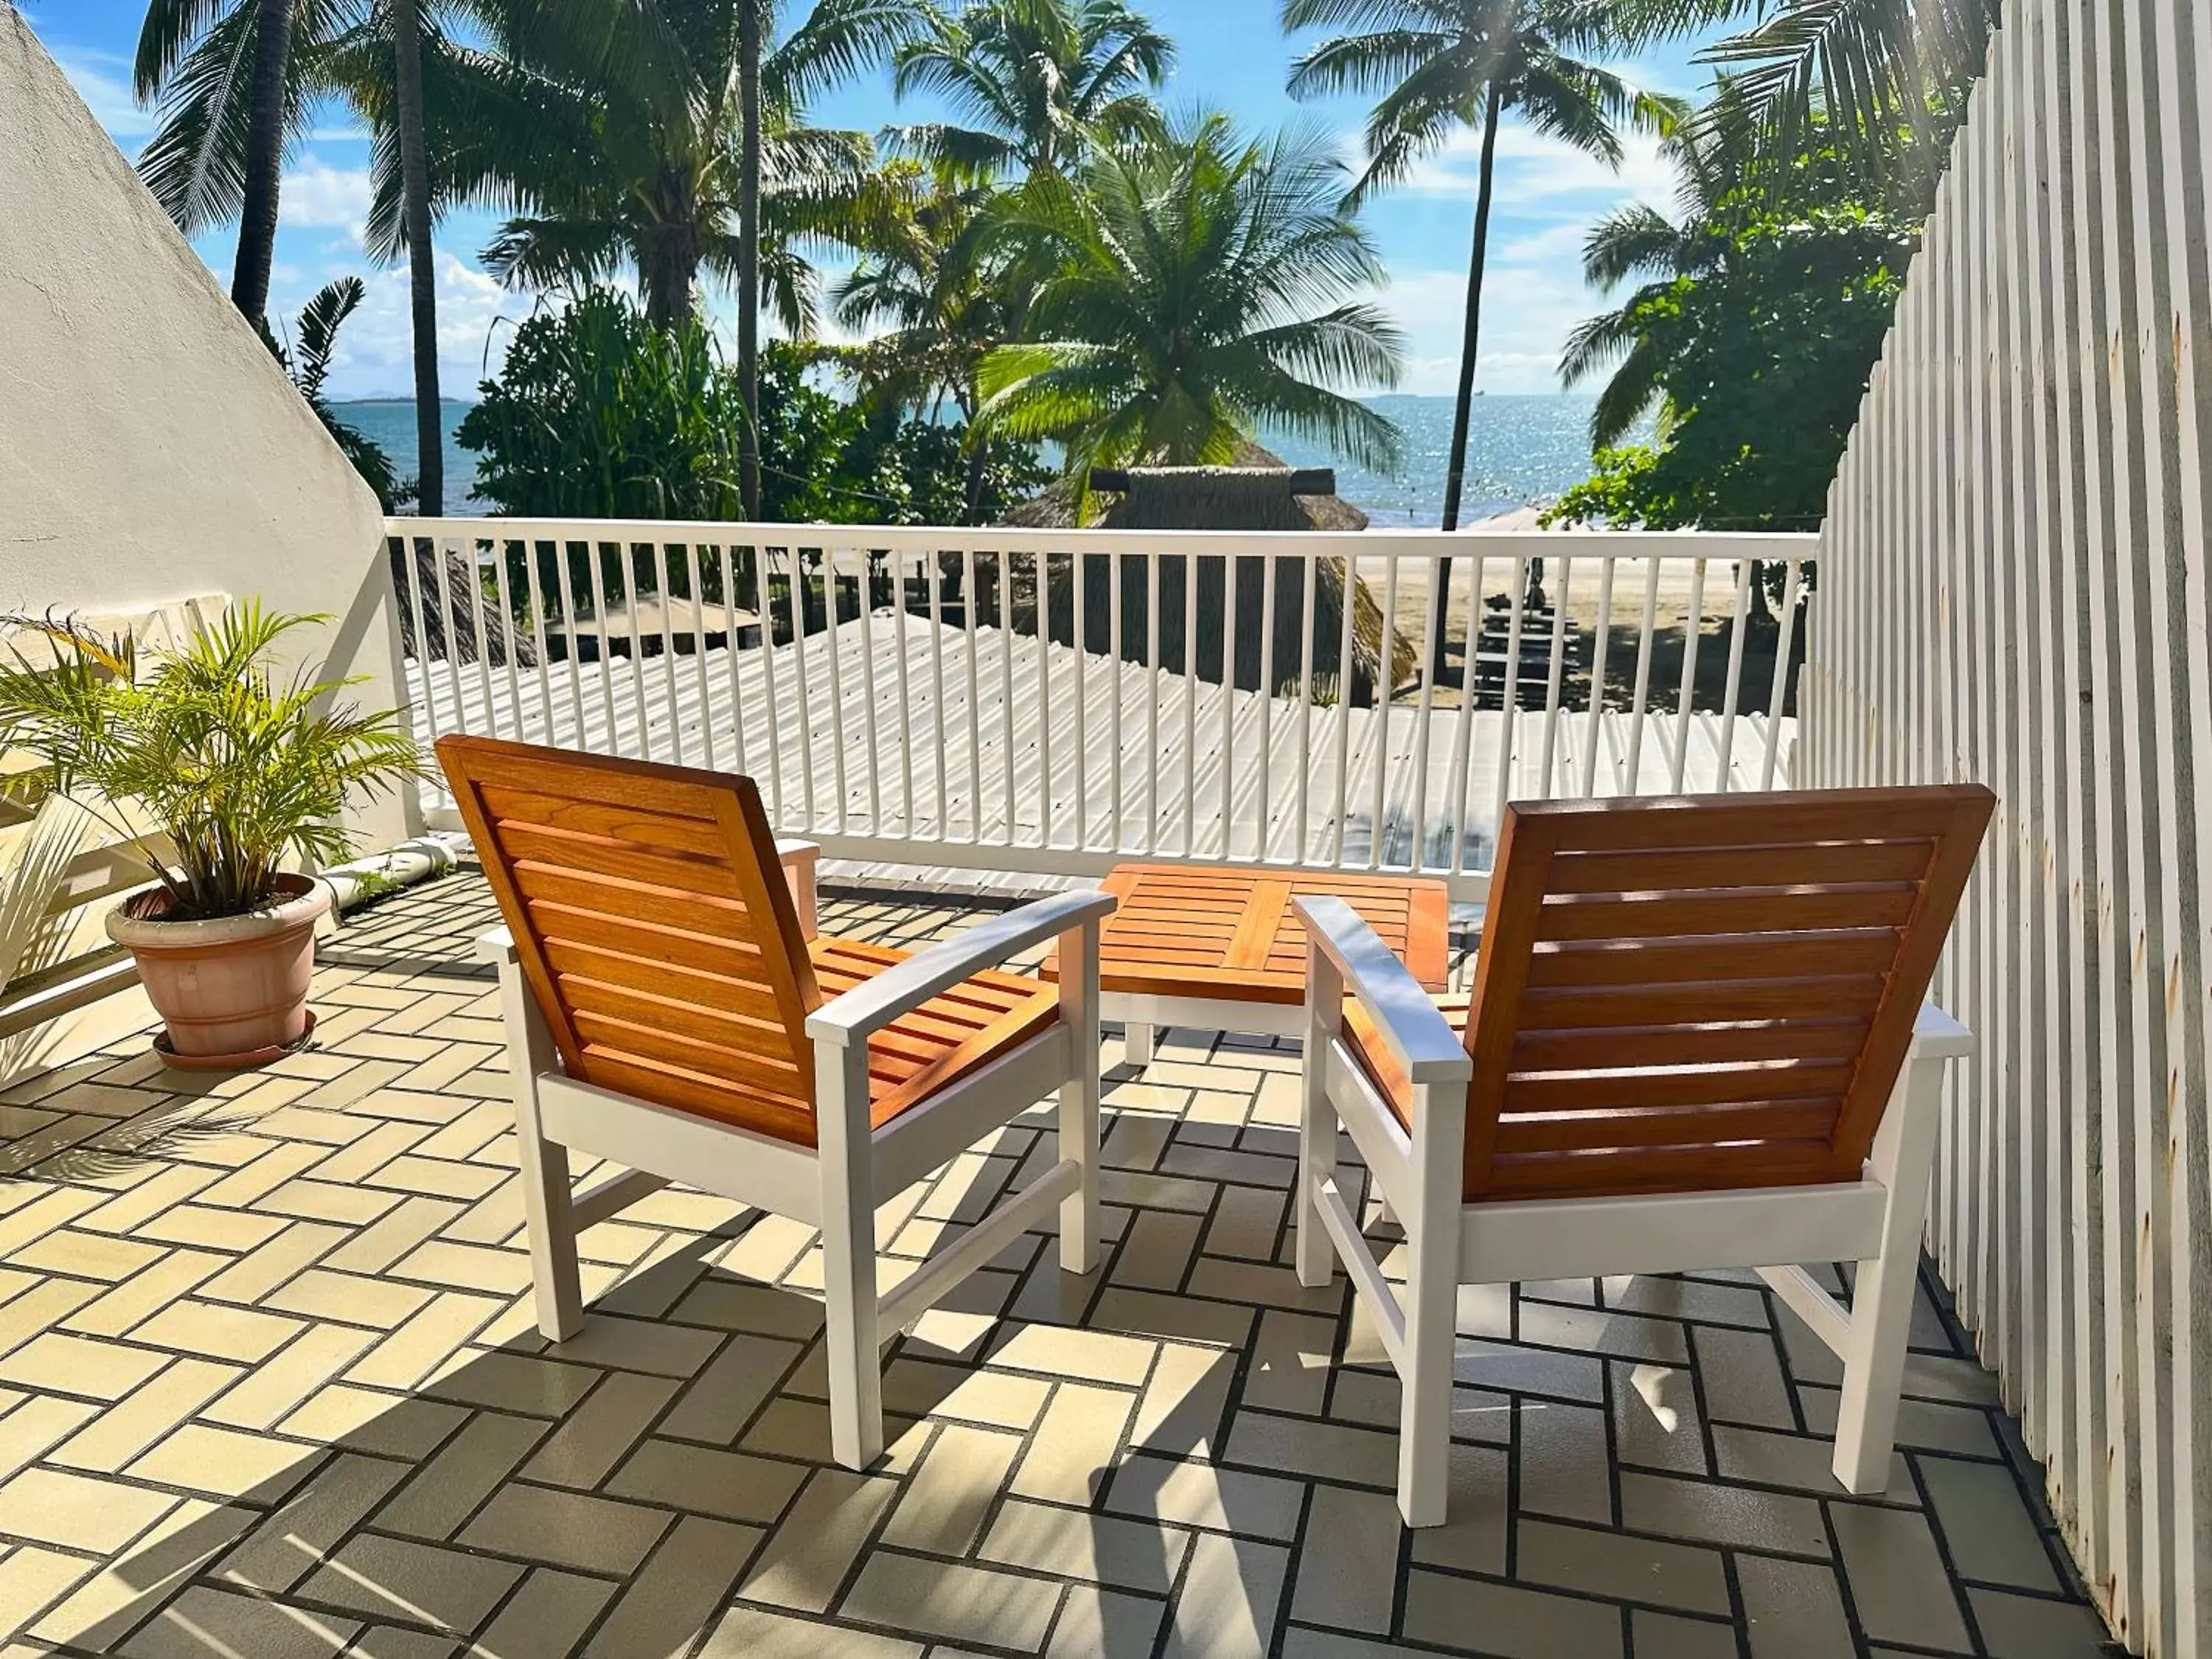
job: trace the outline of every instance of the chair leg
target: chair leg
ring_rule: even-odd
[[[1131,1022],[1125,1025],[1125,1058],[1127,1064],[1139,1066],[1148,1066],[1155,1057],[1155,1028],[1150,1024]]]
[[[501,967],[503,1014],[508,1037],[510,1078],[537,1314],[540,1334],[556,1344],[579,1334],[582,1322],[580,1271],[567,1147],[544,1136],[537,1083],[538,1076],[556,1063],[550,1036],[516,964],[510,961]]]
[[[1930,1058],[1916,1046],[1902,1073],[1869,1159],[1888,1194],[1880,1254],[1857,1264],[1850,1327],[1843,1353],[1844,1374],[1832,1473],[1847,1491],[1858,1494],[1881,1493],[1888,1485],[1935,1146],[1940,1124],[1942,1060]]]
[[[1342,979],[1329,958],[1317,948],[1309,946],[1309,994],[1302,1042],[1299,1158],[1291,1218],[1296,1230],[1295,1265],[1300,1285],[1310,1289],[1326,1288],[1332,1281],[1335,1266],[1334,1245],[1323,1224],[1316,1197],[1322,1184],[1334,1176],[1337,1164],[1339,1119],[1327,1089],[1327,1056],[1341,1025]]]
[[[866,1123],[866,1047],[856,1047],[817,1066],[817,1112],[821,1174],[826,1351],[833,1457],[839,1465],[854,1471],[866,1468],[881,1455],[884,1444],[873,1184],[867,1139],[853,1129]]]
[[[1455,1353],[1457,1288],[1461,1279],[1460,1230],[1465,1109],[1464,1089],[1417,1085],[1413,1105],[1411,1187],[1399,1207],[1407,1237],[1407,1281],[1403,1303],[1405,1329],[1401,1371],[1399,1501],[1402,1519],[1412,1528],[1442,1525],[1447,1518]]]

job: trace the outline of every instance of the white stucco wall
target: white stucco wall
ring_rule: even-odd
[[[369,677],[356,695],[375,708],[397,706],[395,647],[387,621],[380,507],[20,16],[0,0],[0,609],[113,615],[145,612],[194,595],[258,596],[273,609],[330,614],[331,624],[307,641],[336,672]],[[407,834],[399,807],[389,802],[365,810],[355,827],[372,849]]]

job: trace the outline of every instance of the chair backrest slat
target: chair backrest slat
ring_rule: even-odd
[[[1467,1030],[1474,1073],[1468,1099],[1466,1189],[1470,1198],[1738,1188],[1856,1178],[1869,1150],[1995,801],[1984,788],[1955,787],[1514,805],[1504,826]]]
[[[749,778],[471,737],[441,739],[437,752],[515,941],[525,974],[570,1076],[660,1103],[738,1121],[789,1139],[812,1139],[812,1070],[803,1021],[820,1002],[810,959],[757,792]]]

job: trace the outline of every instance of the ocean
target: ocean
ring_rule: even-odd
[[[1547,501],[1590,476],[1588,426],[1595,399],[1583,395],[1481,396],[1474,404],[1469,437],[1469,471],[1462,521]],[[1371,402],[1404,430],[1406,461],[1401,477],[1381,476],[1336,461],[1324,450],[1284,437],[1266,437],[1267,447],[1296,466],[1337,465],[1339,494],[1365,510],[1377,526],[1429,526],[1439,524],[1454,406],[1448,398],[1389,396]],[[414,472],[415,433],[412,404],[398,400],[371,400],[337,404],[339,416],[386,449],[403,474]],[[453,444],[452,434],[471,405],[452,400],[444,404],[447,434],[447,509],[451,515],[483,510],[472,501],[475,456]]]

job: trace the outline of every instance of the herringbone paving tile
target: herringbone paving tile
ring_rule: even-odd
[[[1393,1509],[1395,1380],[1345,1289],[1304,1291],[1288,1266],[1297,1055],[1292,1048],[1174,1031],[1140,1075],[1108,1038],[1107,1261],[1091,1280],[1063,1278],[1043,1237],[1029,1236],[887,1350],[888,1456],[864,1475],[829,1462],[815,1243],[805,1227],[671,1189],[586,1235],[587,1329],[556,1350],[534,1333],[494,990],[469,948],[493,911],[480,881],[464,877],[388,901],[325,947],[318,1047],[263,1073],[200,1082],[163,1072],[137,1041],[0,1097],[0,1657],[476,1659],[795,1659],[1019,1654],[1379,1659],[1398,1654],[1778,1659],[1887,1654],[2094,1655],[2102,1640],[2040,1503],[2040,1478],[1931,1281],[1918,1315],[1900,1452],[1883,1498],[1847,1499],[1826,1475],[1838,1368],[1747,1275],[1541,1284],[1462,1293],[1452,1524],[1410,1535]],[[1051,1154],[1041,1110],[883,1207],[878,1238],[893,1258],[918,1261]],[[909,945],[962,926],[958,910],[848,898],[827,907],[833,930]]]

